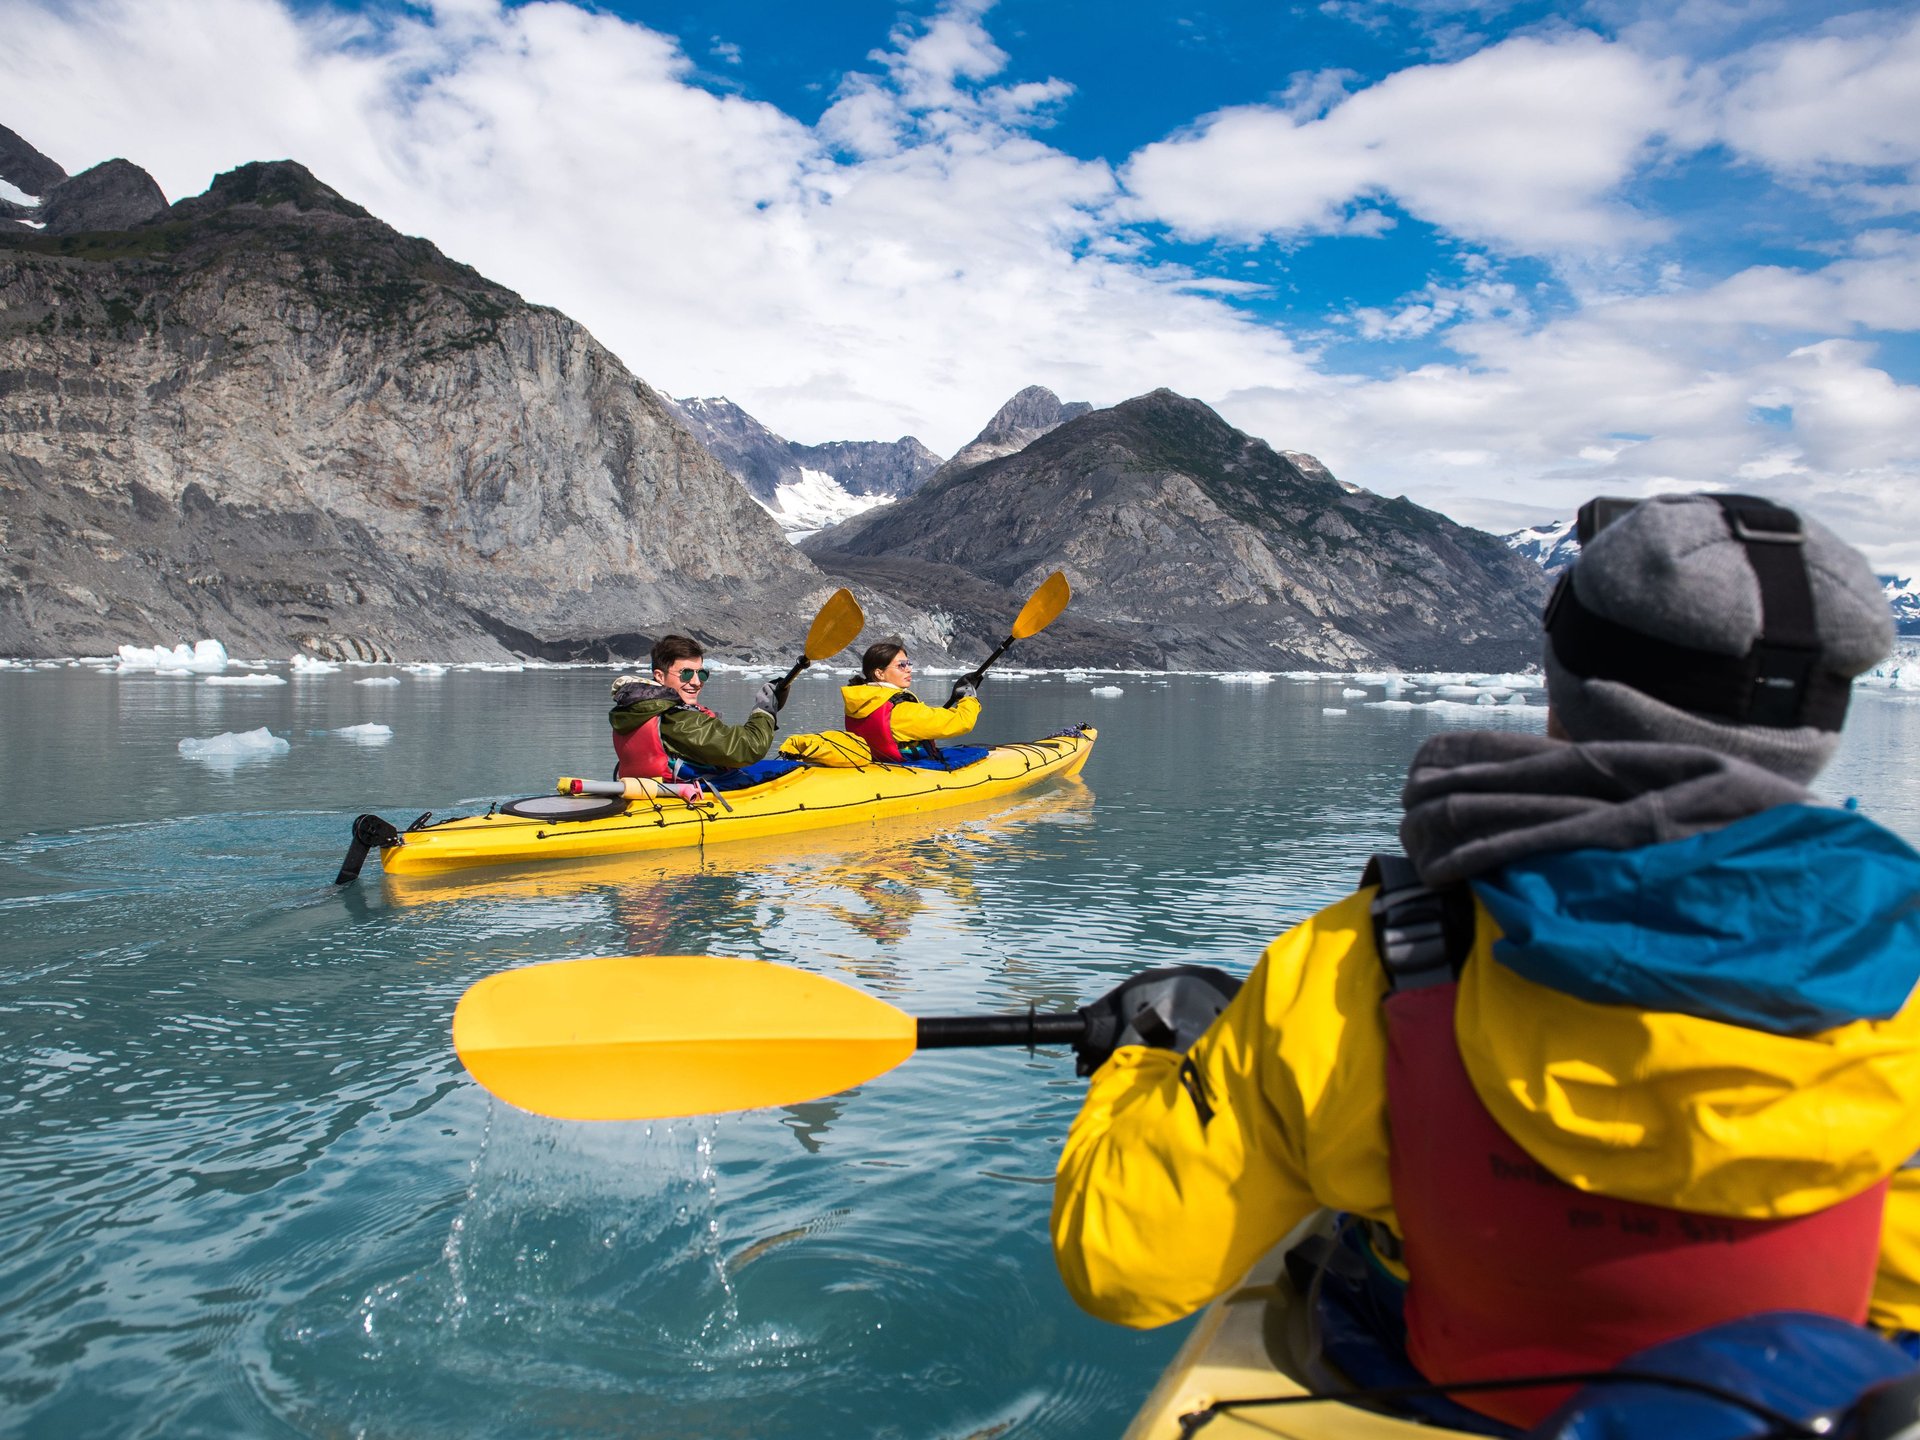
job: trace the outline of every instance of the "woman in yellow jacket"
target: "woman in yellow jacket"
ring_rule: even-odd
[[[956,682],[944,708],[923,704],[911,691],[912,665],[904,646],[892,640],[872,644],[863,654],[860,675],[842,688],[846,730],[866,741],[877,761],[904,761],[932,748],[929,742],[969,733],[976,722],[980,710],[975,683],[965,676]]]

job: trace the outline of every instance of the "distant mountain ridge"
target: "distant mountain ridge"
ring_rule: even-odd
[[[10,129],[0,125],[0,180],[20,196],[17,200],[0,191],[0,232],[66,235],[95,230],[122,229],[151,218],[167,209],[167,200],[157,183],[141,168],[123,159],[111,159],[72,177]]]
[[[7,214],[0,226],[0,655],[67,655],[213,635],[241,653],[386,658],[636,659],[668,627],[695,635],[717,658],[785,656],[834,583],[852,584],[868,614],[867,638],[901,634],[921,661],[980,659],[1046,572],[1065,569],[1077,592],[1072,611],[1019,649],[1028,664],[1192,669],[1511,668],[1531,661],[1541,574],[1491,537],[1335,480],[1311,455],[1274,451],[1198,403],[1162,390],[1101,411],[1030,385],[945,465],[915,441],[794,447],[726,401],[704,401],[709,437],[573,322],[389,226],[291,160],[245,164],[172,207],[138,168],[118,160],[71,177],[9,131],[0,136]],[[759,500],[708,448],[724,430],[748,472],[759,449],[784,504],[900,497],[794,547]]]
[[[735,403],[722,397],[670,400],[670,405],[684,424],[780,523],[783,530],[796,539],[913,491],[940,467],[940,458],[912,436],[891,442],[843,441],[806,446],[777,435]]]
[[[964,450],[910,498],[803,542],[802,548],[831,573],[847,579],[878,559],[891,568],[874,583],[911,584],[910,563],[959,566],[1021,594],[1058,567],[1074,586],[1076,614],[1157,649],[1166,664],[1182,667],[1515,669],[1537,660],[1537,614],[1546,586],[1540,573],[1495,539],[1410,504],[1347,489],[1323,472],[1313,475],[1196,402],[1162,389],[1106,410],[1080,412],[1015,452],[959,469]]]

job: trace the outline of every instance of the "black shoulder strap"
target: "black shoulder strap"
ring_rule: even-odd
[[[1470,893],[1464,885],[1450,885],[1435,889],[1422,882],[1411,860],[1403,854],[1378,853],[1370,858],[1361,880],[1362,888],[1375,884],[1380,888],[1370,907],[1375,948],[1388,978],[1390,991],[1414,990],[1455,980],[1473,946],[1474,916]]]

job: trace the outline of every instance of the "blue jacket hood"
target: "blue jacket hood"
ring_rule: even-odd
[[[1788,803],[1683,839],[1628,850],[1582,849],[1531,855],[1476,877],[1471,885],[1502,930],[1494,958],[1529,980],[1585,1000],[1681,1013],[1786,1035],[1811,1034],[1863,1019],[1885,1019],[1899,1012],[1920,978],[1920,856],[1897,836],[1853,811]]]

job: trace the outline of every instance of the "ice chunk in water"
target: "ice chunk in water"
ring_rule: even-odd
[[[207,738],[187,737],[180,740],[177,747],[182,757],[216,763],[233,763],[243,759],[272,756],[285,753],[291,749],[289,740],[274,735],[265,726],[248,732],[229,732]]]

